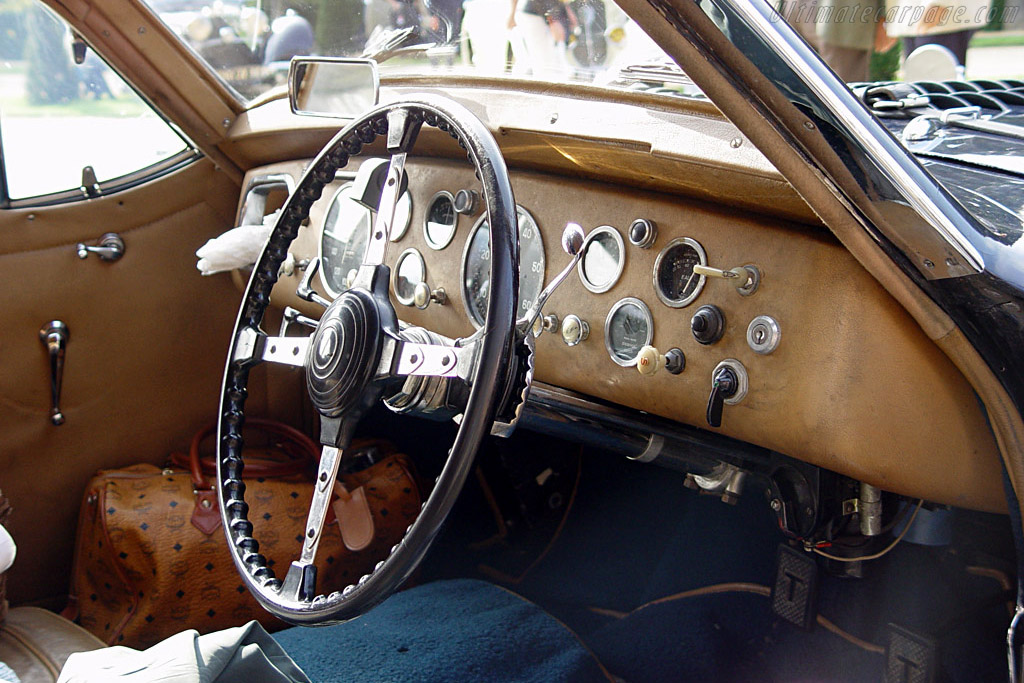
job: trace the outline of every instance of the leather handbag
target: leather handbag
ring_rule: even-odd
[[[64,612],[106,643],[144,648],[188,627],[205,633],[256,620],[270,631],[287,625],[266,612],[246,590],[230,556],[213,487],[214,456],[201,457],[200,444],[215,431],[212,426],[194,437],[189,456],[173,456],[171,468],[142,465],[100,472],[88,483],[81,507],[68,608]],[[386,441],[355,442],[349,450],[356,462],[379,458],[364,469],[340,474],[317,555],[318,585],[329,591],[351,583],[372,569],[400,539],[419,511],[421,498],[410,461]],[[261,431],[272,443],[263,449],[247,449],[245,475],[250,514],[262,552],[280,576],[299,555],[304,527],[312,496],[317,447],[307,436],[278,422],[247,420],[247,443],[257,441]]]

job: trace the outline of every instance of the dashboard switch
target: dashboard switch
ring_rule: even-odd
[[[453,203],[455,211],[459,214],[468,215],[475,215],[479,205],[479,196],[477,192],[473,190],[461,189],[455,194]]]
[[[421,281],[415,285],[413,301],[417,308],[424,310],[432,303],[439,305],[443,305],[448,301],[444,288],[439,288],[432,291],[426,282]]]
[[[693,270],[694,274],[712,278],[724,279],[732,283],[741,295],[748,296],[756,292],[759,286],[761,277],[760,270],[754,265],[749,264],[726,270],[700,265],[694,266]]]
[[[733,405],[740,402],[746,395],[748,388],[748,377],[745,367],[736,359],[726,359],[719,363],[712,372],[711,381],[711,392],[707,407],[706,418],[709,425],[716,428],[721,426],[723,409],[725,405]]]
[[[670,349],[665,355],[661,355],[657,348],[647,345],[642,348],[637,356],[637,368],[641,375],[650,376],[655,374],[663,367],[672,374],[680,374],[685,367],[685,358],[681,350],[677,348]]]
[[[590,329],[589,324],[575,315],[569,314],[563,320],[561,326],[561,334],[563,342],[568,346],[572,347],[577,345],[588,338]]]
[[[642,249],[648,249],[652,247],[657,237],[657,227],[655,222],[647,219],[640,218],[633,221],[628,230],[628,236],[630,243]]]
[[[691,330],[696,341],[703,345],[710,345],[720,340],[724,332],[725,322],[724,315],[718,307],[713,305],[705,305],[698,309],[691,320]]]

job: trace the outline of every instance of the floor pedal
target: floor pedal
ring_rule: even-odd
[[[771,596],[772,608],[776,615],[805,630],[810,630],[815,624],[818,581],[818,565],[812,557],[785,544],[780,544],[778,548],[776,574]]]
[[[888,626],[888,641],[886,651],[885,683],[932,683],[936,678],[937,658],[936,643],[931,637],[908,630],[891,622]]]

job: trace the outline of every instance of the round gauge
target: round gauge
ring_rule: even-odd
[[[414,294],[416,285],[426,280],[426,269],[424,260],[419,251],[413,247],[402,252],[397,261],[392,275],[392,284],[396,299],[403,305],[411,306],[414,302]]]
[[[394,220],[389,238],[389,241],[396,242],[403,238],[406,233],[411,221],[412,203],[410,194],[407,190],[399,198],[395,206]]]
[[[346,183],[334,194],[323,224],[320,246],[321,270],[321,279],[328,293],[334,298],[348,289],[365,256],[372,219],[371,212],[353,200],[351,194],[353,187],[352,183]]]
[[[353,183],[349,182],[341,186],[333,197],[324,221],[321,237],[320,250],[322,281],[328,293],[334,297],[347,290],[364,258],[374,217],[372,212],[352,198]],[[409,193],[405,191],[396,204],[394,223],[390,240],[395,241],[403,236],[408,227],[411,211],[411,199]]]
[[[650,311],[644,302],[631,296],[619,301],[611,308],[605,322],[605,346],[612,360],[619,365],[625,367],[636,366],[637,356],[643,347],[649,345],[653,338],[653,321]]]
[[[444,249],[452,240],[455,234],[458,216],[455,208],[453,195],[445,190],[434,195],[428,206],[424,220],[424,237],[429,246],[436,250]]]
[[[477,328],[484,324],[489,296],[490,260],[489,226],[486,214],[476,222],[467,242],[463,257],[462,278],[463,297],[468,315]],[[521,316],[533,306],[544,287],[545,265],[544,247],[539,229],[533,217],[522,207],[517,206],[517,217],[520,245],[519,306],[517,316]]]
[[[666,305],[675,308],[685,307],[696,299],[705,284],[706,276],[694,274],[693,270],[696,265],[707,265],[706,253],[699,243],[688,237],[673,239],[661,252],[656,259],[654,269],[654,287],[658,297]]]
[[[593,231],[585,254],[579,263],[578,270],[581,281],[588,290],[595,293],[607,292],[618,280],[624,268],[625,252],[623,239],[618,230],[610,226],[600,226]]]

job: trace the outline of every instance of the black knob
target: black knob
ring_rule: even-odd
[[[633,221],[628,230],[628,236],[630,243],[640,248],[645,249],[650,248],[653,244],[657,235],[657,228],[655,222],[650,220],[641,218]]]
[[[710,345],[720,340],[724,332],[725,322],[724,316],[719,308],[713,305],[705,305],[698,309],[691,320],[691,330],[696,341],[704,345]]]
[[[453,203],[456,212],[465,215],[470,215],[475,213],[478,205],[478,194],[473,190],[461,189],[455,194]]]
[[[734,371],[728,367],[723,367],[716,371],[712,379],[712,389],[707,408],[706,418],[709,425],[716,428],[721,426],[723,408],[725,400],[735,395],[739,387],[739,381]]]

